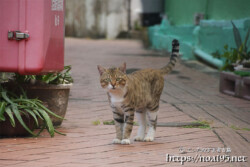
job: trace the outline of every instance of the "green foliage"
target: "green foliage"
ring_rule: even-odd
[[[237,48],[230,48],[229,50],[228,45],[225,45],[224,48],[224,53],[220,55],[217,54],[219,53],[214,53],[213,55],[215,58],[219,58],[223,60],[224,61],[224,65],[221,69],[221,70],[226,71],[234,71],[234,64],[240,64],[245,60],[250,60],[250,51],[248,51],[247,43],[249,38],[250,31],[250,27],[247,32],[247,33],[243,42],[242,41],[240,34],[238,29],[232,21],[234,38]]]
[[[207,129],[211,129],[209,122],[205,121],[197,121],[192,123],[195,125],[191,125],[183,126],[183,128],[194,128]]]
[[[135,21],[134,25],[134,29],[137,31],[139,31],[143,30],[143,27],[140,25],[139,21]]]
[[[236,63],[240,58],[241,60],[240,54],[238,54],[238,50],[234,48],[230,48],[230,51],[227,44],[226,46],[225,44],[224,49],[225,49],[223,54],[221,55],[221,59],[224,60],[224,66],[220,69],[223,71],[234,71],[234,68],[233,64]]]
[[[238,29],[232,21],[231,22],[233,26],[233,29],[234,37],[237,48],[238,51],[239,49],[240,53],[241,51],[244,57],[247,52],[248,48],[247,49],[247,44],[250,32],[250,28],[248,28],[247,34],[246,34],[244,42],[243,43]]]
[[[217,50],[216,52],[212,53],[212,56],[215,58],[220,59],[221,57],[221,53]]]
[[[115,124],[114,120],[110,120],[112,121],[103,121],[103,125],[115,125]],[[138,123],[137,122],[133,122],[133,125],[138,126]]]
[[[95,125],[100,125],[100,121],[98,120],[94,121],[92,121],[92,124]]]
[[[114,120],[110,121],[103,121],[103,124],[106,125],[114,125],[115,124]]]
[[[9,90],[8,90],[1,85],[0,86],[0,122],[2,121],[6,121],[6,116],[8,116],[10,120],[12,126],[15,127],[15,121],[14,117],[18,120],[21,125],[33,136],[38,136],[45,127],[48,131],[51,137],[53,137],[55,132],[58,132],[55,130],[49,115],[49,114],[61,119],[63,119],[63,118],[55,114],[45,107],[40,100],[36,99],[28,99],[26,95],[26,94],[20,86],[21,91],[20,95],[16,94],[16,93]],[[28,127],[23,120],[22,116],[32,117],[35,121],[36,125],[39,126],[38,123],[38,118],[40,118],[44,122],[43,126],[44,126],[38,134],[33,133],[31,129],[28,128]]]
[[[236,125],[231,125],[231,128],[235,130],[239,130],[250,131],[250,129],[248,128],[241,128],[234,126]]]
[[[10,78],[13,76],[13,73],[1,72],[0,73],[0,83],[5,82],[7,82],[9,79]]]
[[[224,49],[225,49],[224,53],[221,55],[221,59],[225,62],[223,67],[220,69],[223,70],[234,71],[234,66],[232,66],[236,63],[237,63],[241,64],[244,60],[250,60],[250,50],[249,52],[245,52],[242,50],[245,50],[243,46],[243,43],[239,49],[234,48],[230,48],[230,50],[229,50],[227,45],[225,45]]]
[[[241,76],[242,77],[246,77],[250,76],[250,72],[246,71],[234,71],[235,74]]]
[[[62,71],[58,73],[49,73],[45,75],[21,75],[17,73],[16,73],[14,77],[17,82],[20,83],[26,83],[39,81],[40,82],[50,84],[57,84],[55,85],[62,84],[68,84],[73,83],[73,79],[70,74],[71,66],[65,66],[63,71]]]
[[[240,34],[238,29],[232,21],[231,21],[233,28],[234,37],[237,48],[240,48],[242,44],[242,42]]]

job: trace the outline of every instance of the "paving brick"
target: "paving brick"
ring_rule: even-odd
[[[143,49],[138,41],[128,40],[87,40],[67,38],[65,42],[66,46],[65,53],[65,65],[71,64],[73,68],[72,72],[75,82],[70,93],[70,97],[66,119],[58,130],[67,134],[67,136],[63,136],[57,135],[52,139],[45,131],[40,138],[32,138],[0,139],[0,166],[27,167],[31,166],[42,167],[67,167],[94,167],[99,166],[106,167],[115,167],[166,166],[184,166],[179,163],[167,163],[165,159],[166,154],[195,156],[195,152],[192,153],[180,154],[179,148],[182,147],[194,149],[198,147],[218,147],[231,146],[233,151],[232,154],[249,156],[249,131],[235,130],[227,126],[232,125],[236,125],[242,128],[249,127],[250,120],[250,105],[248,101],[224,95],[219,92],[219,79],[189,67],[182,63],[177,65],[174,72],[165,78],[165,87],[161,99],[159,118],[159,122],[165,123],[174,122],[191,122],[199,120],[204,120],[211,121],[214,130],[194,128],[170,127],[157,127],[156,137],[154,142],[134,142],[133,140],[131,145],[117,145],[111,144],[112,140],[115,136],[115,128],[111,125],[102,125],[103,121],[112,120],[112,112],[108,105],[107,95],[100,86],[98,73],[96,65],[100,64],[106,67],[119,65],[123,62],[127,62],[127,68],[134,68],[138,69],[147,68],[158,68],[163,66],[168,62],[169,57],[142,56],[145,55],[155,55],[153,51]],[[211,166],[218,167],[229,166],[232,164],[214,163],[185,163],[185,166]],[[232,166],[245,166],[249,164],[238,163],[240,164],[233,163]],[[133,138],[136,134],[137,126],[135,126],[132,133]],[[99,120],[101,125],[93,125],[93,122]],[[206,155],[214,155],[217,153],[207,153]]]

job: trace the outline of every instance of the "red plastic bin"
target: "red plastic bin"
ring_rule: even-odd
[[[64,63],[64,5],[65,7],[64,0],[0,0],[0,72],[17,72],[21,74],[35,74],[59,71],[63,69]]]

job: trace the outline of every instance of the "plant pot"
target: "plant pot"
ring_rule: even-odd
[[[3,137],[11,137],[18,136],[16,137],[25,136],[29,136],[30,134],[19,122],[16,118],[14,118],[15,120],[15,127],[14,127],[11,125],[9,117],[7,115],[5,116],[6,120],[4,121],[0,121],[0,136]],[[22,115],[22,118],[24,122],[29,129],[33,131],[35,127],[35,122],[33,118],[26,116]]]
[[[27,96],[30,98],[36,98],[42,101],[45,106],[53,112],[58,115],[64,118],[66,114],[70,89],[72,84],[62,85],[42,84],[36,84],[34,85],[25,85],[24,87],[27,92]],[[61,125],[63,120],[55,117],[51,115],[51,119],[54,126],[59,126]]]
[[[250,77],[242,77],[231,72],[221,72],[220,75],[220,92],[224,93],[225,94],[238,97],[243,98],[247,100],[250,100]]]

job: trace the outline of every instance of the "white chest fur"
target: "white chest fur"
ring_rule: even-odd
[[[115,106],[116,107],[120,108],[124,99],[124,92],[121,90],[114,90],[116,91],[109,92],[111,105]]]

